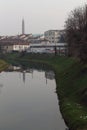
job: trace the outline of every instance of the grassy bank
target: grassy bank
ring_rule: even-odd
[[[66,122],[70,128],[72,130],[87,130],[87,65],[84,65],[75,59],[71,58],[64,57],[60,57],[52,55],[42,55],[36,54],[32,55],[28,54],[24,55],[16,54],[10,55],[10,54],[5,56],[6,59],[11,62],[16,61],[22,61],[28,63],[31,61],[34,62],[44,63],[51,66],[54,70],[56,75],[56,80],[57,86],[56,90],[58,94],[58,96],[60,100],[60,108],[64,118]]]
[[[8,65],[5,61],[1,60],[0,61],[0,72],[4,70],[8,67]]]

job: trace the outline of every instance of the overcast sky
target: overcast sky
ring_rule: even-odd
[[[68,16],[71,10],[75,9],[76,7],[83,6],[85,3],[86,5],[87,0],[0,0],[0,35],[12,35],[21,34],[21,30],[22,18],[24,18],[25,22],[25,31],[28,35],[30,33],[36,34],[45,33],[43,32],[52,29],[63,29],[64,27],[64,23]]]

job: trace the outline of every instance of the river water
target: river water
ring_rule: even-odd
[[[11,66],[7,71],[0,73],[0,130],[64,130],[67,128],[61,115],[59,107],[59,103],[58,98],[56,92],[55,94],[56,88],[55,76],[53,72],[54,71],[49,71],[37,70],[28,68],[24,70],[19,67],[13,66]]]

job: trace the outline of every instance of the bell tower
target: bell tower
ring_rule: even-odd
[[[25,26],[24,19],[22,19],[22,34],[25,34]]]

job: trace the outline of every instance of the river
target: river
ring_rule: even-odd
[[[0,130],[66,130],[67,126],[65,124],[59,109],[59,103],[58,98],[56,92],[56,88],[55,75],[53,71],[49,70],[50,71],[32,69],[28,68],[24,69],[20,68],[22,67],[10,66],[11,67],[7,70],[0,73]]]

